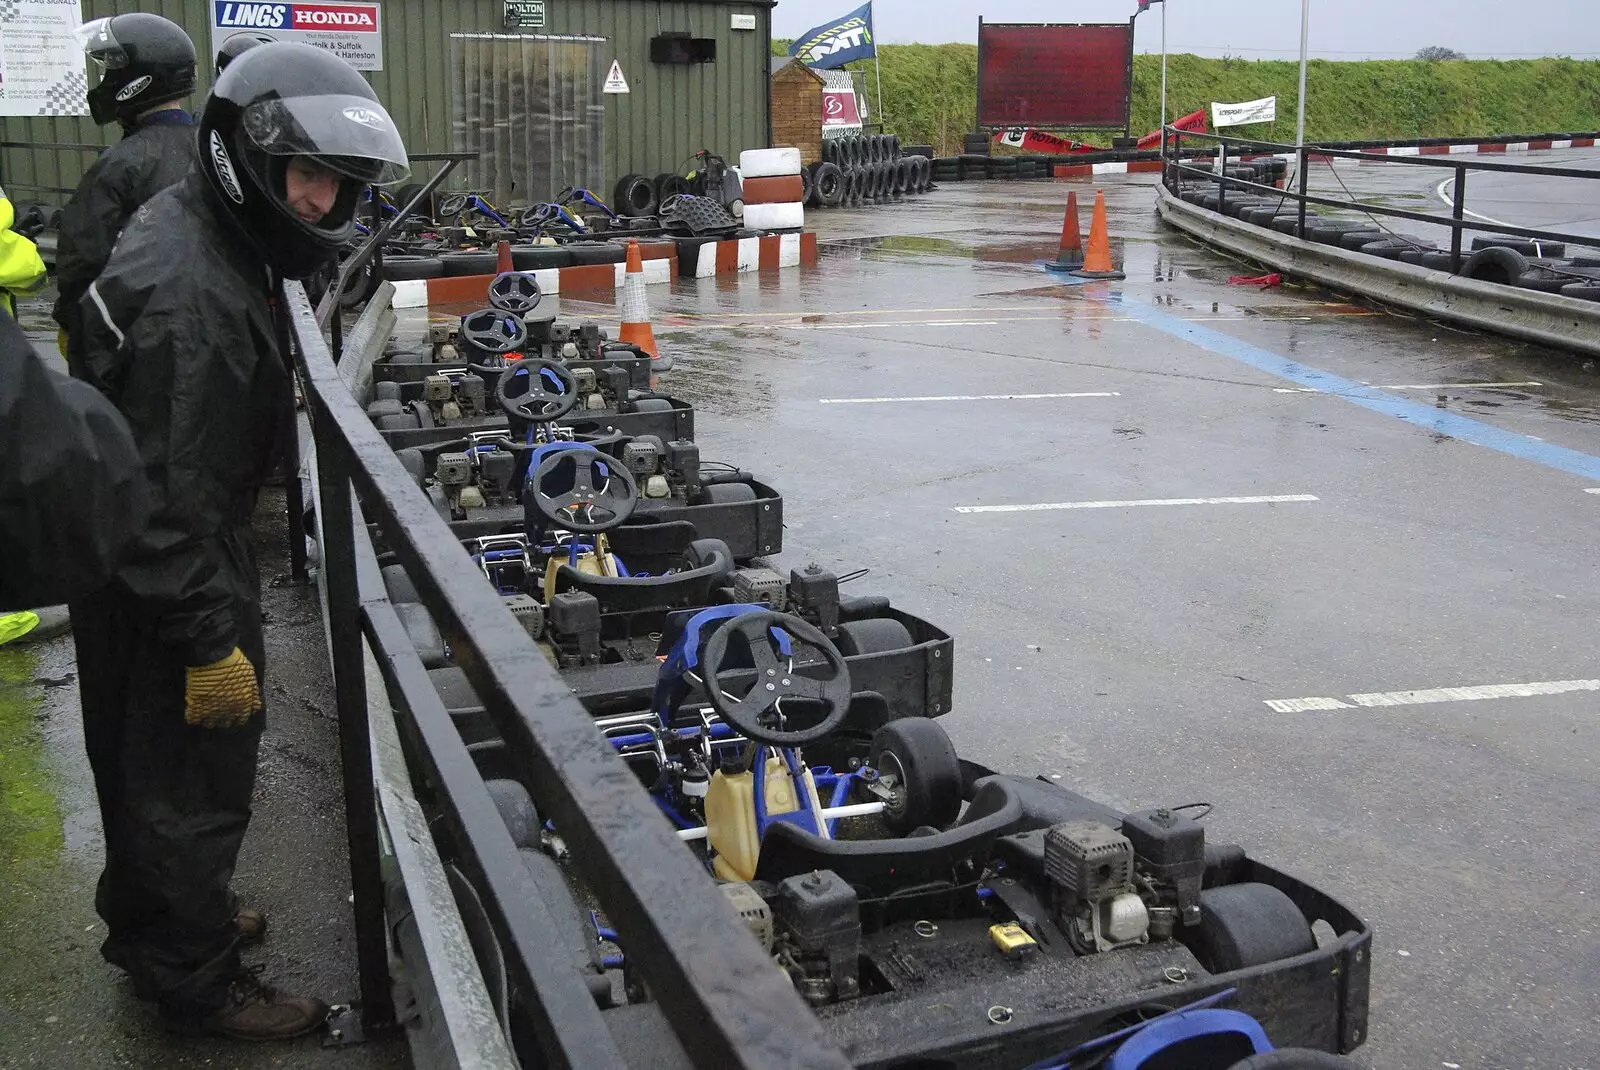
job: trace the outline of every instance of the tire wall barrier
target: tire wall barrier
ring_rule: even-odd
[[[857,207],[892,202],[929,191],[935,179],[931,148],[927,146],[903,146],[897,136],[884,134],[824,138],[823,160],[809,167],[810,186],[807,208]]]

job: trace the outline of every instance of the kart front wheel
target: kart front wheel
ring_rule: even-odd
[[[946,828],[954,822],[960,811],[962,781],[960,765],[953,745],[944,731],[934,720],[920,717],[906,717],[886,723],[874,734],[870,751],[880,777],[891,778],[892,801],[886,804],[882,814],[885,824],[897,835],[906,835],[921,827]]]

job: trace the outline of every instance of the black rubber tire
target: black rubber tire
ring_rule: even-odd
[[[444,277],[458,277],[478,275],[492,275],[496,273],[498,258],[496,253],[483,251],[447,253],[441,256]]]
[[[1363,253],[1394,261],[1398,261],[1402,251],[1412,247],[1408,244],[1400,242],[1393,239],[1384,239],[1366,244],[1360,247],[1359,251]]]
[[[1452,258],[1450,253],[1441,251],[1429,251],[1423,253],[1419,262],[1421,266],[1430,270],[1449,272],[1452,270]]]
[[[370,257],[355,274],[347,280],[339,300],[340,306],[347,310],[356,308],[364,304],[372,298],[383,281],[378,272],[378,266]]]
[[[1557,294],[1573,280],[1566,276],[1553,274],[1539,269],[1534,269],[1518,277],[1516,284],[1518,288],[1539,292]]]
[[[1420,266],[1424,255],[1429,252],[1435,252],[1436,250],[1413,247],[1400,250],[1398,261],[1403,264],[1407,264],[1415,266]]]
[[[385,279],[391,281],[405,281],[429,279],[442,277],[446,271],[443,261],[437,257],[409,256],[386,256],[383,261],[382,272]]]
[[[415,447],[409,447],[396,451],[396,455],[407,472],[420,487],[425,485],[427,473],[426,459],[421,450]]]
[[[801,203],[808,209],[817,209],[820,205],[813,176],[822,163],[814,163],[808,167],[804,167],[801,172],[802,188]],[[822,162],[838,167],[836,163],[831,160],[826,160]]]
[[[757,494],[754,488],[746,483],[731,482],[708,484],[703,487],[704,504],[722,505],[729,504],[740,504],[757,500]]]
[[[1292,236],[1296,236],[1299,222],[1297,215],[1285,217],[1275,217],[1271,225],[1273,230]],[[1308,214],[1306,218],[1306,227],[1308,236],[1318,217]]]
[[[848,656],[868,655],[905,650],[915,645],[909,629],[897,619],[879,617],[845,622],[839,625],[839,633],[834,641],[840,652]]]
[[[630,174],[622,177],[616,185],[611,206],[620,216],[633,217],[651,216],[656,211],[657,203],[656,186],[649,177],[638,174]]]
[[[571,256],[573,264],[578,266],[623,263],[626,259],[626,250],[624,246],[613,242],[591,241],[569,243],[563,248]]]
[[[434,363],[431,347],[425,349],[404,351],[393,354],[388,361],[391,365],[417,365]]]
[[[1339,235],[1337,243],[1339,247],[1347,250],[1358,251],[1362,246],[1383,239],[1383,232],[1376,230],[1365,230],[1363,231],[1348,231]]]
[[[670,173],[664,173],[657,176],[654,181],[658,208],[670,196],[690,193],[690,184],[684,177]]]
[[[541,844],[542,823],[537,810],[526,788],[518,781],[506,779],[488,779],[483,783],[495,806],[511,834],[512,840],[519,849],[538,848]]]
[[[422,426],[415,412],[406,412],[396,415],[386,415],[379,418],[378,423],[378,430],[383,431],[414,430]]]
[[[398,398],[392,399],[385,399],[381,398],[369,403],[366,409],[367,416],[375,422],[389,416],[401,415],[405,411],[403,404]]]
[[[1476,236],[1472,239],[1471,248],[1474,252],[1490,248],[1505,248],[1515,250],[1526,257],[1559,258],[1565,256],[1566,248],[1565,243],[1553,242],[1537,243],[1530,239],[1489,235],[1491,236]]]
[[[394,604],[411,602],[420,603],[421,599],[403,565],[396,564],[384,567],[381,574],[389,601]]]
[[[812,179],[817,197],[822,206],[830,208],[838,207],[842,202],[844,195],[844,182],[843,173],[833,164],[824,163],[817,166]]]
[[[1600,283],[1591,283],[1571,282],[1562,288],[1560,292],[1562,296],[1591,301],[1600,301]]]
[[[962,801],[962,779],[960,763],[954,747],[944,730],[932,718],[908,717],[891,721],[879,728],[872,739],[869,753],[879,773],[898,771],[901,781],[895,792],[895,802],[886,806],[881,817],[892,832],[903,836],[922,826],[945,829],[957,819]]]
[[[519,271],[535,271],[572,266],[574,262],[572,255],[565,247],[557,246],[513,245],[511,249],[513,269]]]
[[[1518,279],[1531,269],[1526,257],[1516,250],[1502,246],[1491,246],[1477,250],[1463,263],[1460,273],[1463,277],[1514,286]]]
[[[1182,938],[1209,972],[1220,974],[1273,963],[1315,950],[1316,943],[1310,924],[1293,901],[1281,890],[1262,883],[1245,883],[1206,889],[1200,894],[1201,924],[1181,929]]]
[[[379,381],[374,383],[374,401],[390,400],[400,402],[402,394],[400,384],[392,381]]]
[[[1256,1054],[1232,1064],[1231,1070],[1359,1070],[1359,1065],[1346,1057],[1312,1049],[1296,1048],[1280,1048],[1273,1051]]]
[[[822,140],[822,162],[828,162],[843,166],[840,159],[840,151],[841,139],[832,138]]]

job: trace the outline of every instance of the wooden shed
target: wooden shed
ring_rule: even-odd
[[[771,80],[772,144],[794,146],[800,149],[803,164],[807,165],[822,160],[822,136],[824,79],[810,67],[791,59],[783,62],[773,74]]]

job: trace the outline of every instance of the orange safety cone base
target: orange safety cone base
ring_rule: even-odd
[[[1111,259],[1104,194],[1097,190],[1088,244],[1085,254],[1083,267],[1072,272],[1075,276],[1088,279],[1122,279],[1126,277],[1124,272],[1116,270]]]

